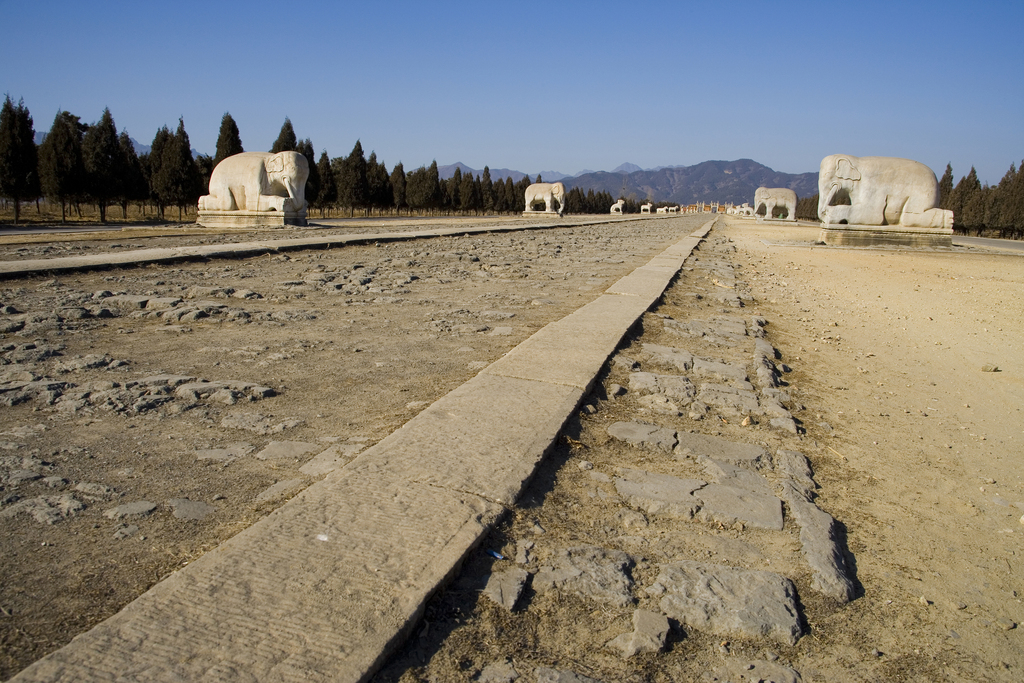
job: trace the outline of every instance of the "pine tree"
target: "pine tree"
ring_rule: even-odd
[[[168,193],[169,180],[164,165],[164,153],[174,136],[165,125],[158,130],[151,144],[151,148],[147,159],[148,163],[143,164],[144,171],[148,170],[149,187],[150,197],[157,207],[160,218],[164,219],[164,210],[167,204],[164,198]]]
[[[441,194],[439,172],[436,160],[432,160],[431,165],[427,168],[426,177],[426,188],[428,193],[428,202],[426,206],[429,208],[438,207],[440,203]]]
[[[121,196],[121,183],[123,170],[121,166],[122,157],[115,125],[108,107],[103,113],[99,122],[89,127],[83,139],[82,150],[87,192],[99,208],[101,224],[106,222],[106,208],[115,199]]]
[[[485,214],[493,212],[495,207],[494,188],[489,169],[489,167],[485,165],[480,183],[480,190],[482,201],[482,209]]]
[[[297,146],[297,138],[290,119],[286,117],[279,134],[270,151],[271,153],[275,153],[285,151],[295,151]]]
[[[350,216],[354,216],[355,207],[366,207],[368,202],[367,164],[362,149],[361,143],[358,139],[352,151],[341,166],[341,172],[337,179],[339,202],[350,209]]]
[[[949,208],[948,204],[950,200],[950,196],[953,190],[953,174],[951,164],[947,162],[947,166],[944,174],[939,182],[939,207],[945,209]]]
[[[505,194],[505,183],[500,179],[494,182],[492,191],[493,197],[493,211],[496,213],[502,213],[507,210],[507,206]]]
[[[511,213],[515,213],[517,210],[516,185],[511,176],[507,176],[505,180],[505,210]]]
[[[367,162],[367,180],[369,205],[379,211],[392,206],[393,199],[389,176],[385,164],[377,161],[375,152],[371,150],[371,154]]]
[[[535,181],[533,182],[537,183],[541,183],[543,182],[541,174],[538,174]]]
[[[318,167],[316,162],[315,153],[311,140],[308,138],[298,143],[295,150],[303,155],[307,161],[309,172],[304,191],[304,198],[309,206],[316,204],[321,186],[321,180]]]
[[[71,198],[82,192],[84,173],[82,158],[82,142],[85,126],[80,123],[79,118],[66,111],[60,111],[56,116],[49,132],[39,147],[39,173],[43,195],[53,201],[59,201],[62,211],[62,223],[66,222],[66,207]]]
[[[462,176],[459,186],[459,205],[457,208],[463,212],[472,211],[476,211],[477,207],[474,178],[472,173],[467,173]]]
[[[15,225],[20,220],[20,201],[35,199],[39,196],[38,153],[34,140],[33,119],[21,99],[16,106],[8,94],[0,112],[0,195],[10,198],[14,203]]]
[[[954,225],[969,229],[977,227],[983,220],[983,202],[981,184],[977,177],[976,169],[972,166],[970,173],[966,176],[961,178],[951,195],[951,209],[954,213]]]
[[[460,168],[456,166],[454,173],[446,182],[446,197],[445,208],[449,210],[459,210],[461,203],[461,195],[462,173]]]
[[[529,176],[524,176],[515,186],[515,191],[514,195],[515,199],[515,212],[520,213],[526,210],[525,193],[531,182]]]
[[[1008,189],[1007,196],[1004,203],[1004,212],[1006,216],[1004,223],[1009,226],[1013,226],[1013,234],[1019,239],[1024,231],[1024,160],[1022,160]]]
[[[123,218],[127,219],[127,208],[130,201],[143,201],[147,195],[147,186],[141,163],[137,155],[133,144],[127,131],[122,130],[118,138],[118,143],[121,156],[120,164],[122,175],[120,186],[120,196]]]
[[[321,216],[324,216],[325,211],[329,212],[330,207],[337,201],[337,186],[335,180],[335,175],[332,169],[331,162],[325,149],[317,164],[318,175],[320,179],[320,188],[316,200],[316,204],[320,210]]]
[[[178,128],[163,147],[161,154],[160,172],[163,179],[162,190],[162,199],[165,205],[177,206],[179,211],[179,222],[182,221],[182,210],[197,203],[201,191],[199,170],[192,156],[189,138],[183,124],[183,118],[179,118]]]
[[[969,229],[978,229],[984,225],[984,218],[985,196],[987,189],[982,187],[974,167],[972,166],[971,170],[965,180],[965,192],[962,198],[963,206],[962,210],[963,216],[963,225]]]
[[[390,182],[392,190],[392,201],[397,213],[400,213],[402,208],[407,206],[406,194],[407,190],[407,181],[402,162],[398,162],[392,171],[390,178]]]
[[[216,145],[216,151],[213,160],[214,167],[229,156],[244,152],[238,127],[232,116],[226,112],[222,118],[220,129]]]

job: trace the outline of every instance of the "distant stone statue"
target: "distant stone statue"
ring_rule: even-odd
[[[302,154],[292,151],[275,153],[251,152],[237,154],[224,159],[213,170],[210,180],[210,194],[200,197],[198,204],[200,224],[213,227],[228,227],[254,225],[306,225],[306,202],[304,196],[305,185],[309,174],[308,162]]]
[[[952,230],[953,215],[951,211],[938,208],[939,194],[938,182],[933,171],[921,163],[907,159],[884,157],[857,157],[846,155],[832,155],[822,159],[819,175],[819,216],[825,224],[852,224],[872,226],[895,226]]]
[[[525,192],[525,203],[526,209],[523,214],[538,213],[556,213],[553,202],[558,201],[557,215],[561,216],[564,212],[566,191],[562,182],[554,183],[535,183],[528,186]],[[543,212],[537,211],[533,208],[534,204],[544,201],[545,208]]]
[[[610,207],[610,214],[623,214],[624,200],[620,198],[617,202]]]
[[[650,214],[653,205],[649,202],[644,204],[640,208],[640,213],[643,214],[645,213]]]
[[[782,207],[786,208],[787,212],[786,220],[795,221],[797,198],[796,194],[793,190],[786,188],[772,188],[760,187],[755,191],[754,202],[754,210],[755,214],[759,212],[761,207],[765,207],[765,218],[769,220],[773,218],[775,208]]]

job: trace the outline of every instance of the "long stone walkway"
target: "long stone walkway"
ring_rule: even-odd
[[[709,222],[609,288],[603,296],[540,331],[350,463],[309,488],[274,513],[160,583],[117,614],[21,672],[14,681],[201,680],[288,681],[362,681],[372,674],[403,640],[418,619],[428,598],[452,576],[466,555],[517,498],[562,428],[628,330],[657,300],[714,222]]]

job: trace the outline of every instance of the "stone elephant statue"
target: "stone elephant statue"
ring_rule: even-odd
[[[793,190],[786,188],[773,188],[759,187],[755,192],[753,210],[756,215],[761,206],[766,206],[765,219],[772,219],[775,207],[783,207],[787,209],[787,220],[796,221],[795,217],[797,202],[797,195]]]
[[[210,178],[210,194],[200,197],[197,208],[202,211],[262,211],[301,212],[306,210],[304,191],[309,172],[308,162],[302,154],[292,151],[275,153],[253,152],[240,153],[226,158],[215,167]]]
[[[557,200],[558,204],[558,215],[560,216],[564,214],[566,192],[564,184],[560,182],[554,183],[535,183],[528,186],[525,192],[525,200],[526,212],[534,212],[533,206],[537,203],[543,201],[545,205],[545,212],[550,213],[555,213],[553,202]]]
[[[825,157],[821,163],[818,182],[819,192],[818,215],[825,224],[841,224],[874,226],[893,225],[908,227],[952,230],[953,212],[938,208],[939,189],[935,174],[930,168],[913,160],[885,157],[859,157],[837,154]]]

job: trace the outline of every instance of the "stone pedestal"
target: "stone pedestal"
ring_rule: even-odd
[[[205,227],[222,228],[262,227],[307,226],[306,212],[252,211],[241,210],[227,211],[200,210],[198,214],[197,223]]]
[[[523,217],[551,217],[560,218],[561,216],[555,211],[530,211],[528,210],[523,212]]]
[[[882,226],[832,224],[828,226],[822,225],[819,235],[819,241],[831,246],[895,246],[918,247],[952,247],[952,236],[953,232],[951,228],[917,228],[898,226]]]

